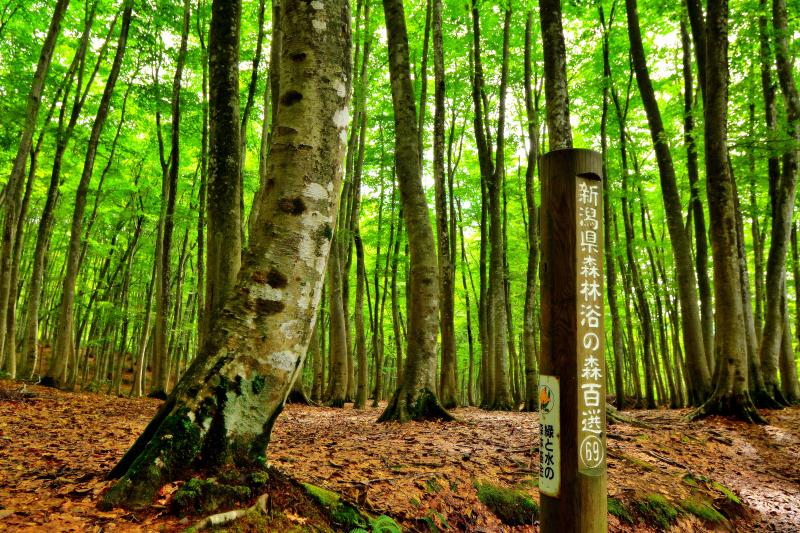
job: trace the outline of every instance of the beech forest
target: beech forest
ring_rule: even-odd
[[[795,213],[800,159],[800,0],[143,0],[0,0],[0,529],[8,531],[281,531],[407,532],[800,531],[800,217]]]

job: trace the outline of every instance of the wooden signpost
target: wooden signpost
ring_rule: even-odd
[[[603,532],[607,531],[606,446],[605,415],[606,396],[604,346],[603,207],[602,161],[599,153],[582,148],[552,151],[542,157],[540,165],[542,184],[541,234],[542,238],[541,291],[541,312],[542,342],[540,370],[540,458],[541,532]]]

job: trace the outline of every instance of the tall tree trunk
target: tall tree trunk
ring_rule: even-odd
[[[747,353],[743,307],[741,296],[740,273],[737,261],[737,234],[734,197],[735,190],[727,157],[728,53],[728,6],[726,0],[710,0],[708,4],[708,29],[706,45],[706,65],[705,134],[707,187],[714,272],[716,337],[715,342],[716,360],[713,392],[710,398],[692,414],[695,418],[714,413],[733,415],[751,422],[763,421],[754,406],[748,392]]]
[[[433,173],[435,188],[436,223],[439,276],[441,350],[440,399],[445,408],[456,407],[458,403],[456,383],[457,368],[454,320],[454,271],[451,250],[448,220],[444,157],[445,127],[445,91],[444,50],[442,28],[442,0],[433,0],[432,14],[433,33],[435,94],[433,145]]]
[[[403,379],[378,421],[419,419],[430,417],[448,419],[452,418],[441,405],[435,393],[438,319],[438,270],[435,252],[435,244],[425,194],[422,185],[415,109],[409,64],[408,41],[402,0],[383,0],[389,50],[389,62],[395,123],[395,162],[407,230],[410,251],[409,296],[407,355]]]
[[[206,201],[208,178],[208,137],[209,131],[208,74],[208,56],[205,41],[205,25],[201,23],[203,0],[198,0],[197,33],[201,48],[202,77],[201,82],[201,105],[202,113],[200,159],[200,184],[198,197],[197,232],[196,284],[197,302],[197,341],[198,349],[202,349],[207,333],[207,324],[205,291],[206,287],[205,262],[206,239],[205,234],[207,201]]]
[[[492,333],[490,337],[492,358],[490,362],[493,367],[493,385],[492,401],[488,405],[489,409],[510,410],[514,408],[513,400],[509,386],[509,357],[507,343],[507,325],[505,279],[503,256],[504,241],[502,217],[502,200],[501,196],[505,175],[504,149],[505,97],[508,75],[508,63],[511,10],[506,8],[504,20],[502,66],[500,87],[499,114],[497,130],[496,160],[492,177],[489,183],[490,240],[491,248],[489,274],[489,306],[488,315]]]
[[[397,220],[397,232],[392,253],[391,296],[392,323],[395,348],[396,362],[396,375],[397,383],[401,382],[403,378],[404,363],[403,350],[403,336],[401,333],[401,326],[399,312],[399,297],[397,285],[398,275],[400,242],[403,240],[403,211],[401,205],[398,211]]]
[[[242,236],[241,241],[244,248],[245,238],[245,226],[248,221],[244,215],[245,211],[244,196],[244,170],[247,152],[247,142],[248,124],[250,116],[255,100],[255,95],[258,83],[259,69],[262,52],[264,36],[266,32],[264,21],[266,4],[265,0],[259,0],[258,14],[257,23],[258,31],[255,50],[251,67],[251,74],[247,89],[247,96],[245,100],[245,104],[241,112],[240,141],[241,159],[239,169],[239,190],[240,214],[242,226],[241,231]],[[265,121],[267,116],[265,112]]]
[[[471,309],[469,291],[467,285],[467,273],[469,269],[467,262],[465,242],[463,230],[463,224],[459,222],[459,227],[461,247],[461,270],[462,286],[464,291],[465,299],[468,345],[469,354],[468,359],[467,399],[469,406],[474,406],[476,402],[474,396],[474,354]],[[459,220],[461,220],[461,205],[459,200],[458,204]]]
[[[765,319],[759,355],[767,393],[780,403],[788,403],[782,393],[778,378],[779,361],[784,327],[783,306],[782,302],[786,273],[786,258],[789,242],[797,185],[798,152],[796,145],[788,149],[783,155],[782,173],[775,191],[771,234],[766,273],[766,296]],[[777,71],[785,105],[790,136],[795,143],[800,142],[800,95],[795,84],[792,64],[787,37],[787,12],[785,0],[773,0],[773,20],[775,31],[775,54]]]
[[[784,284],[784,294],[782,299],[783,309],[784,326],[782,334],[782,341],[779,367],[781,375],[781,388],[784,398],[788,404],[793,405],[800,403],[800,383],[798,379],[797,364],[795,360],[795,354],[792,342],[791,329],[788,313],[788,302],[786,288]]]
[[[330,0],[317,10],[298,0],[286,0],[282,6],[281,26],[285,40],[281,61],[280,104],[269,164],[269,194],[263,195],[258,222],[234,289],[210,331],[212,336],[142,435],[112,471],[111,477],[122,477],[105,497],[105,504],[138,507],[149,504],[157,488],[196,467],[223,467],[232,464],[240,468],[262,465],[271,429],[304,359],[315,321],[337,208],[345,144],[351,70],[350,66],[349,7],[345,0]],[[229,29],[235,24],[236,14],[230,12],[217,23]]]
[[[711,284],[708,273],[708,249],[705,217],[700,195],[699,167],[697,149],[695,140],[694,115],[694,85],[692,72],[691,49],[689,34],[684,21],[681,20],[681,33],[684,88],[684,139],[687,155],[687,172],[691,188],[690,207],[694,230],[695,242],[695,268],[697,275],[698,289],[700,300],[700,317],[706,363],[709,371],[713,371],[714,364],[713,353],[713,305]]]
[[[637,10],[636,0],[626,0],[626,8],[628,16],[628,31],[634,68],[640,93],[647,115],[659,170],[661,189],[672,247],[681,307],[682,331],[686,356],[693,374],[693,385],[696,398],[705,399],[710,393],[710,374],[706,358],[698,305],[696,287],[697,280],[692,265],[692,258],[689,238],[683,226],[682,205],[676,182],[674,167],[662,120],[646,63]]]
[[[493,400],[491,365],[493,349],[490,341],[489,296],[486,264],[489,239],[487,228],[488,204],[488,184],[494,172],[487,133],[488,127],[485,123],[485,109],[482,103],[482,97],[484,89],[484,79],[481,52],[480,14],[476,2],[471,0],[471,11],[473,44],[472,48],[474,74],[472,78],[473,125],[481,175],[480,257],[479,266],[480,294],[478,300],[478,314],[479,336],[481,347],[481,371],[479,377],[482,407],[490,405]]]
[[[77,191],[71,226],[70,237],[67,254],[66,271],[61,298],[57,333],[51,360],[46,376],[48,382],[61,386],[65,384],[67,377],[67,364],[74,357],[73,330],[75,288],[78,272],[82,229],[89,183],[91,178],[101,134],[107,118],[114,90],[125,54],[133,4],[132,0],[125,0],[122,22],[115,55],[109,75],[99,106],[87,145],[83,169]]]
[[[313,370],[313,376],[311,394],[311,401],[317,405],[322,401],[324,377],[323,374],[323,367],[322,352],[320,348],[320,337],[319,333],[321,320],[318,318],[311,335],[308,352],[312,360]]]
[[[208,324],[215,323],[236,280],[237,273],[241,265],[241,218],[239,180],[241,159],[240,144],[239,75],[239,45],[241,0],[213,0],[208,50],[209,58],[209,112],[210,116],[207,214],[208,218],[206,298],[205,320]]]
[[[333,238],[333,246],[328,263],[328,284],[330,291],[329,303],[330,309],[330,351],[331,371],[329,375],[329,388],[326,396],[330,407],[344,407],[347,391],[347,337],[345,331],[346,327],[342,297],[342,277],[339,253],[341,249],[339,242],[343,235],[338,231]]]
[[[525,196],[529,223],[527,229],[528,255],[527,259],[525,299],[523,313],[523,347],[525,363],[525,380],[524,411],[538,411],[538,384],[535,331],[537,327],[535,321],[536,283],[538,275],[539,235],[538,222],[539,218],[535,195],[535,181],[536,163],[538,159],[539,135],[539,92],[533,88],[532,44],[533,12],[529,11],[527,15],[525,34],[524,65],[524,84],[527,127],[528,153],[525,177]]]
[[[394,234],[394,219],[390,224],[390,233],[383,273],[383,286],[381,290],[380,283],[381,245],[384,203],[384,178],[383,157],[380,172],[381,184],[378,214],[378,242],[376,248],[375,268],[373,274],[373,282],[375,297],[371,335],[371,341],[373,350],[375,377],[372,393],[373,400],[372,407],[378,407],[383,390],[384,344],[383,321],[388,281],[388,270],[389,252]]]

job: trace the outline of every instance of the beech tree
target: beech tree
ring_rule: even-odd
[[[262,195],[258,220],[233,289],[210,329],[208,341],[142,435],[112,471],[111,477],[120,478],[105,498],[106,504],[136,507],[149,504],[159,486],[196,467],[218,468],[233,464],[240,468],[262,465],[273,422],[278,415],[303,362],[315,322],[336,214],[345,143],[351,80],[349,6],[345,0],[334,0],[315,6],[300,1],[284,0],[281,6],[282,53],[277,67],[280,71],[279,102],[268,167],[267,191]],[[237,25],[236,10],[216,11],[215,31],[226,32]],[[211,70],[210,85],[216,83],[219,72]]]
[[[705,109],[705,129],[707,189],[711,228],[710,232],[714,270],[715,318],[717,335],[715,340],[716,364],[712,394],[692,415],[697,417],[715,413],[732,414],[752,422],[763,421],[752,402],[748,388],[747,358],[742,301],[740,295],[740,275],[737,259],[737,245],[735,189],[728,161],[727,145],[728,59],[728,5],[726,0],[710,0],[708,6],[708,20],[706,40]]]
[[[383,0],[386,21],[395,128],[395,163],[410,251],[408,334],[403,378],[378,421],[420,419],[429,417],[450,419],[451,415],[442,407],[436,395],[437,338],[439,318],[438,271],[433,234],[427,203],[422,185],[416,111],[411,84],[405,14],[402,0]]]

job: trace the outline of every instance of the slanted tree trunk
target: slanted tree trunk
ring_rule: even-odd
[[[258,221],[235,286],[212,328],[205,346],[142,435],[109,475],[120,479],[106,495],[104,504],[137,507],[149,504],[160,486],[185,474],[192,468],[221,468],[231,464],[241,468],[263,465],[271,429],[304,359],[317,314],[337,207],[348,121],[347,114],[351,76],[350,58],[349,6],[345,0],[329,0],[319,10],[300,0],[286,0],[282,5],[281,26],[284,39],[281,60],[280,102],[268,169],[268,193],[262,197]],[[237,16],[230,12],[217,23],[229,29]]]
[[[707,398],[710,392],[710,374],[705,353],[696,288],[697,280],[693,269],[690,242],[683,224],[682,205],[676,182],[674,167],[666,135],[647,66],[638,17],[636,0],[626,0],[629,39],[633,64],[640,93],[647,116],[659,170],[661,189],[672,247],[681,307],[682,331],[687,360],[693,374],[693,385],[696,398],[700,400]]]
[[[77,67],[85,51],[89,36],[89,31],[94,11],[88,12],[84,34],[81,39],[81,43],[65,76],[52,101],[46,117],[44,123],[49,124],[57,106],[61,102],[57,131],[62,133],[66,111],[66,104]],[[27,221],[25,217],[28,210],[32,187],[38,168],[38,157],[47,131],[46,127],[40,131],[35,147],[31,150],[26,187],[22,201],[22,208],[19,215],[16,232],[17,236],[21,236]],[[37,345],[38,325],[33,335],[34,347],[31,354],[28,342],[28,327],[22,337],[23,344],[18,375],[24,379],[29,379],[36,370],[38,355]],[[10,358],[10,353],[16,350],[16,311],[15,307],[17,296],[15,292],[9,300],[9,308],[7,318],[8,329],[6,339],[8,350],[5,357]],[[12,273],[11,287],[18,287],[20,271],[19,267],[24,239],[17,238],[15,244]],[[36,296],[36,315],[41,297],[41,279],[40,279]],[[27,298],[28,315],[30,316],[30,307],[34,296],[29,288]],[[40,219],[40,229],[44,218],[43,214]],[[40,278],[42,269],[40,260]],[[16,365],[16,354],[13,363]],[[7,342],[12,338],[15,342]],[[38,244],[38,230],[37,232],[37,248]],[[7,360],[8,365],[13,361]]]
[[[737,236],[735,206],[735,190],[727,157],[728,51],[728,8],[726,0],[710,0],[708,4],[708,30],[706,44],[706,65],[705,134],[707,187],[714,272],[716,338],[715,343],[716,361],[712,396],[691,415],[696,418],[711,414],[733,415],[749,422],[763,422],[751,400],[748,389],[747,352],[739,267],[737,263]]]
[[[17,229],[24,187],[23,181],[26,163],[32,144],[44,88],[56,43],[60,32],[60,26],[69,4],[69,0],[58,0],[55,6],[46,37],[42,46],[30,90],[27,98],[26,113],[11,173],[6,184],[3,205],[5,213],[0,254],[0,363],[2,365],[7,325],[9,304],[16,293],[16,287],[11,286],[14,247],[17,237]]]
[[[151,383],[151,393],[162,397],[166,396],[169,378],[168,328],[168,319],[172,303],[171,298],[172,268],[171,260],[175,205],[177,194],[178,176],[180,169],[180,135],[181,113],[180,96],[182,75],[186,57],[191,7],[189,0],[184,0],[184,9],[182,31],[172,89],[171,117],[171,144],[168,173],[164,177],[166,182],[162,188],[166,194],[161,197],[162,224],[161,243],[157,250],[160,254],[159,278],[156,285],[156,316],[153,343],[153,379]]]
[[[435,244],[424,190],[422,186],[419,148],[413,91],[410,76],[408,41],[402,0],[383,0],[388,42],[388,51],[395,123],[395,162],[408,236],[410,255],[408,318],[407,354],[403,378],[379,421],[419,419],[434,417],[448,420],[452,418],[442,406],[435,393],[438,320],[438,270],[435,252]]]
[[[603,33],[604,76],[608,81],[603,87],[603,111],[601,119],[601,149],[604,168],[603,184],[604,188],[604,218],[606,222],[604,226],[604,244],[606,279],[606,289],[612,325],[612,348],[614,359],[615,407],[620,410],[625,408],[624,376],[624,358],[622,340],[622,335],[616,291],[617,281],[616,268],[613,260],[614,244],[611,233],[610,187],[607,172],[608,151],[607,144],[607,126],[609,87],[611,83],[611,76],[609,56],[609,35],[610,27],[613,21],[613,9],[607,23],[603,12],[602,5],[598,5],[598,10]]]
[[[132,0],[125,0],[123,16],[114,59],[98,109],[88,142],[83,169],[77,191],[71,226],[67,255],[66,268],[60,305],[58,325],[51,361],[46,374],[47,381],[61,387],[66,383],[68,363],[75,357],[73,340],[74,332],[73,326],[75,290],[80,260],[81,232],[84,218],[88,188],[92,175],[101,133],[105,124],[114,90],[125,54],[133,4]]]

